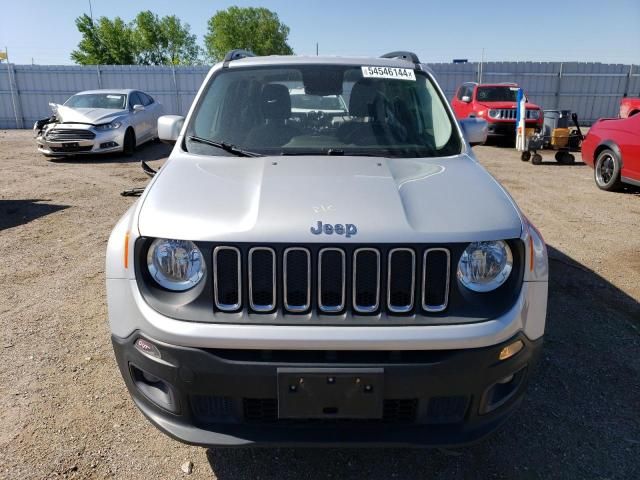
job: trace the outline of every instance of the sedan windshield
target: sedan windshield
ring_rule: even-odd
[[[210,144],[214,141],[246,151],[267,155],[358,155],[414,157],[446,156],[461,153],[461,140],[442,98],[427,75],[419,70],[353,66],[321,65],[222,68],[211,80],[200,100],[186,132],[186,149],[194,153],[209,155],[230,154]]]
[[[516,102],[518,89],[517,87],[501,86],[493,86],[489,87],[478,87],[477,92],[477,100],[481,101],[494,102],[504,101],[507,102]]]
[[[91,108],[112,109],[116,109],[120,110],[125,108],[126,102],[126,95],[122,94],[108,93],[101,93],[99,94],[80,94],[72,96],[65,102],[64,106],[75,108]]]

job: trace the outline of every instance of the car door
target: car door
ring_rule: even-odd
[[[640,182],[640,114],[628,117],[628,118],[621,121],[624,125],[619,143],[622,150],[623,163],[621,176]]]
[[[473,85],[467,84],[463,84],[459,89],[454,100],[455,104],[454,110],[458,119],[467,118],[471,112],[471,102],[465,102],[461,100],[465,97],[472,99]]]
[[[138,92],[148,113],[150,125],[150,136],[153,138],[157,137],[157,122],[159,117],[163,114],[163,110],[162,105],[157,102],[149,95],[143,92]]]
[[[144,104],[142,99],[138,92],[132,92],[129,97],[129,103],[132,119],[132,125],[134,128],[136,135],[137,143],[139,144],[147,140],[150,135],[150,127],[149,114],[146,109],[138,111],[133,110],[135,105],[142,105],[144,108]]]

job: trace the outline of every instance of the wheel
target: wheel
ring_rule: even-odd
[[[562,163],[562,158],[564,154],[565,153],[561,151],[557,151],[559,152],[556,152],[554,157],[557,162]]]
[[[601,189],[607,191],[614,191],[620,188],[622,184],[620,180],[620,172],[621,168],[620,161],[616,154],[611,150],[605,149],[597,156],[594,167],[594,177],[596,185]]]
[[[540,154],[537,154],[533,155],[531,162],[534,165],[540,165],[542,162],[542,157]]]
[[[529,161],[531,157],[531,152],[527,151],[525,151],[521,153],[521,160],[527,162],[525,161]]]
[[[135,147],[136,143],[134,130],[130,128],[126,132],[124,137],[123,146],[123,154],[128,157],[132,156],[135,152]]]
[[[567,153],[564,158],[565,158],[565,163],[568,164],[574,164],[575,162],[575,157],[573,154]]]

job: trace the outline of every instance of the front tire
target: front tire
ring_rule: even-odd
[[[134,130],[130,128],[126,131],[123,142],[123,154],[127,157],[131,157],[135,152],[136,140]]]
[[[621,162],[615,152],[609,149],[605,149],[597,156],[594,167],[594,177],[596,185],[601,189],[607,191],[617,191],[622,185],[620,180],[621,166]]]

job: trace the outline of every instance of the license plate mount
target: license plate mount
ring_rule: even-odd
[[[383,417],[384,381],[384,368],[345,369],[291,368],[277,368],[278,394],[278,417],[284,419],[379,419]]]

